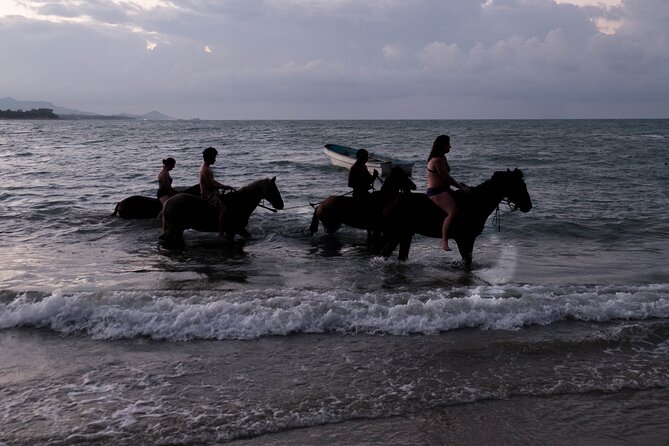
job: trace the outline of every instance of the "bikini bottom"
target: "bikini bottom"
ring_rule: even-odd
[[[451,192],[450,188],[438,187],[430,187],[426,189],[426,194],[429,198],[430,197],[437,195],[444,192]]]

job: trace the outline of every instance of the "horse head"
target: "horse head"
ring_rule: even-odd
[[[284,208],[284,203],[282,197],[276,184],[276,177],[265,180],[265,186],[263,192],[263,198],[269,201],[270,204],[276,209],[280,210]]]
[[[506,172],[496,172],[493,176],[493,181],[499,182],[501,190],[505,190],[505,196],[512,204],[523,212],[529,212],[532,208],[532,202],[527,189],[524,179],[524,173],[519,169],[515,168],[512,172],[509,168]]]
[[[399,191],[407,193],[413,190],[416,190],[416,185],[402,168],[398,167],[393,167],[390,174],[385,181],[381,189],[382,191],[386,191],[396,195]]]

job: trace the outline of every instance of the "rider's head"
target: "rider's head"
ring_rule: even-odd
[[[356,153],[356,159],[365,163],[369,160],[369,154],[367,150],[365,149],[359,149]]]
[[[451,147],[450,141],[450,137],[445,134],[440,135],[434,140],[430,154],[428,158],[429,159],[442,156],[449,152]]]
[[[218,152],[217,151],[214,147],[208,147],[202,152],[204,161],[208,163],[210,163],[214,162]]]
[[[176,163],[175,159],[171,157],[169,157],[167,158],[162,160],[162,164],[166,167],[171,169],[175,167]]]

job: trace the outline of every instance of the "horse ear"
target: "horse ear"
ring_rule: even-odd
[[[275,183],[276,181],[276,176],[274,176],[271,180],[271,182]]]

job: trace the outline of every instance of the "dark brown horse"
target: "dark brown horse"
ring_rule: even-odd
[[[120,218],[129,219],[146,219],[157,218],[163,206],[159,199],[137,195],[133,195],[122,200],[116,204],[112,217],[118,214]],[[180,192],[199,196],[200,192],[199,185],[195,185]]]
[[[456,242],[465,266],[471,266],[473,246],[476,238],[483,230],[487,218],[498,206],[502,200],[507,199],[523,212],[531,211],[532,205],[521,169],[494,172],[492,178],[477,186],[472,188],[470,194],[466,194],[461,191],[453,192],[459,210],[450,228],[449,234]],[[383,226],[384,236],[383,256],[390,256],[399,243],[398,260],[407,260],[413,235],[418,234],[429,237],[442,238],[442,223],[447,214],[426,195],[421,193],[402,194],[388,210]]]
[[[162,218],[163,232],[160,238],[168,242],[181,242],[183,238],[183,232],[187,229],[193,229],[206,232],[219,232],[219,211],[200,197],[185,193],[180,193],[168,199],[164,205]],[[276,177],[269,179],[258,180],[233,192],[223,195],[222,200],[227,208],[224,221],[224,230],[227,240],[232,241],[237,233],[246,238],[250,236],[246,229],[250,216],[264,198],[276,209],[283,209],[284,205],[281,195],[276,185]]]
[[[368,241],[372,242],[372,233],[379,230],[384,208],[397,198],[399,192],[409,192],[416,189],[416,185],[401,168],[394,168],[383,184],[380,190],[372,193],[368,199],[361,199],[340,195],[327,197],[315,208],[309,230],[311,235],[316,234],[320,220],[326,233],[330,234],[336,232],[343,224],[358,229],[366,229],[368,234]]]

